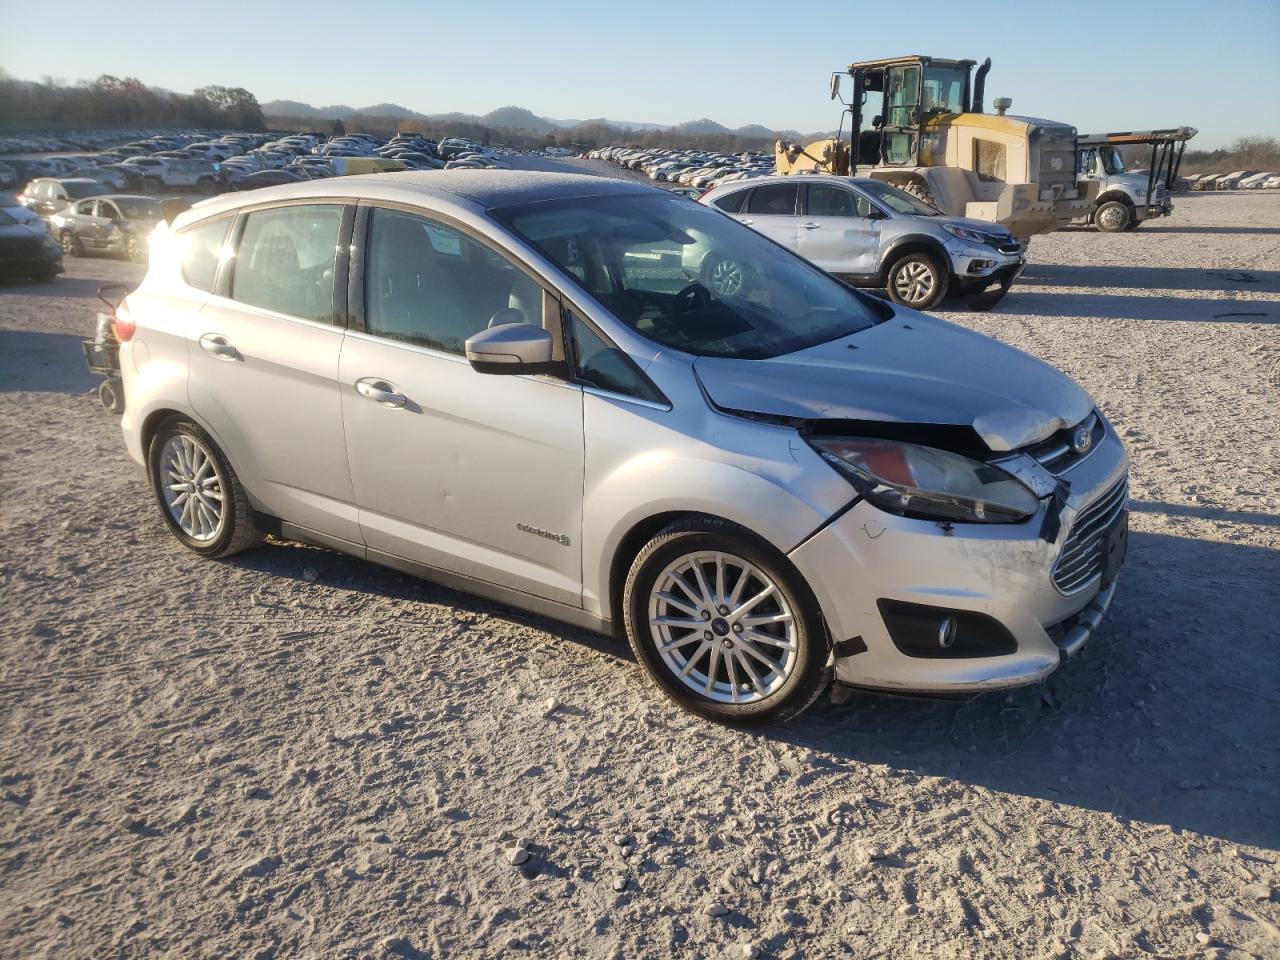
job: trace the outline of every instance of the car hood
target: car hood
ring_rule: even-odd
[[[768,360],[742,360],[699,356],[693,366],[711,402],[727,410],[806,420],[844,420],[971,427],[992,451],[1008,451],[1041,441],[1058,430],[1079,423],[1094,409],[1089,395],[1068,376],[1035,358],[984,336],[900,307],[894,319],[848,337]]]

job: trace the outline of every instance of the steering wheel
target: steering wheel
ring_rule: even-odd
[[[697,309],[704,309],[710,306],[712,302],[711,292],[701,283],[696,281],[679,290],[673,297],[672,304],[676,311],[682,313]]]

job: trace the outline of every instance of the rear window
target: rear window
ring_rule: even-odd
[[[747,207],[749,213],[759,215],[773,215],[790,216],[795,214],[798,186],[794,184],[772,184],[756,187],[752,192]]]
[[[248,214],[236,254],[231,296],[235,300],[285,315],[323,322],[331,322],[333,318],[333,282],[343,206],[336,204],[307,204],[255,211]]]
[[[177,236],[182,276],[188,285],[207,292],[212,292],[221,252],[231,220],[229,216],[195,225],[182,231]]]
[[[745,199],[750,191],[744,190],[739,190],[712,201],[713,205],[719,209],[727,213],[737,213],[741,211]]]

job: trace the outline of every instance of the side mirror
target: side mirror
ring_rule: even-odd
[[[474,369],[481,373],[504,375],[522,375],[551,372],[553,366],[551,334],[540,326],[524,323],[508,323],[490,327],[471,336],[465,341],[465,354]]]
[[[841,73],[832,73],[830,83],[830,99],[835,100],[840,97],[842,78]]]

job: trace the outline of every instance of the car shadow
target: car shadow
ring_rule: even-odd
[[[1260,526],[1280,527],[1280,515],[1248,511],[1241,511],[1211,506],[1200,506],[1181,504],[1173,504],[1161,501],[1131,501],[1129,507],[1130,511],[1141,513],[1154,513]]]
[[[857,692],[839,707],[826,698],[790,725],[762,729],[749,735],[809,749],[814,768],[799,775],[819,779],[853,764],[882,764],[908,775],[944,777],[991,791],[1028,796],[1088,809],[1125,821],[1159,824],[1273,849],[1280,845],[1280,750],[1276,717],[1280,699],[1271,680],[1280,670],[1280,601],[1264,584],[1280,583],[1280,550],[1135,532],[1114,603],[1100,630],[1080,654],[1040,685],[966,701],[914,700]],[[969,814],[982,819],[981,804],[970,803]]]
[[[1152,290],[1223,291],[1280,292],[1280,271],[1244,269],[1236,270],[1175,267],[1146,267],[1044,263],[1028,265],[1020,283],[1041,286],[1100,287]]]
[[[25,297],[46,297],[91,298],[94,305],[93,309],[98,309],[97,290],[108,282],[104,279],[88,277],[69,277],[62,275],[51,281],[40,282],[18,279],[9,279],[0,284],[0,289],[12,289]]]
[[[1280,582],[1280,550],[1135,531],[1115,601],[1102,627],[1081,653],[1042,684],[963,700],[913,699],[854,690],[842,705],[826,697],[794,722],[734,734],[806,748],[811,768],[794,774],[816,781],[859,764],[883,764],[905,775],[938,776],[986,790],[1032,797],[1089,809],[1124,821],[1159,824],[1268,848],[1280,847],[1280,751],[1275,718],[1280,699],[1269,679],[1280,673],[1280,604],[1263,585]],[[619,661],[633,660],[627,643],[413,578],[356,558],[287,541],[273,541],[227,562],[277,577],[307,580],[309,567],[321,584],[397,599],[447,605],[467,613],[498,617],[546,632]]]
[[[1115,320],[1144,320],[1213,323],[1280,324],[1280,301],[1254,299],[1177,297],[1070,292],[1052,293],[1015,287],[1009,296],[997,306],[995,312],[1031,316]]]
[[[265,574],[273,578],[309,582],[307,571],[314,571],[316,583],[389,599],[445,605],[470,614],[498,617],[511,622],[541,630],[614,659],[629,661],[635,660],[625,638],[604,635],[421,579],[348,554],[283,539],[271,537],[260,547],[232,557],[225,562],[238,568]]]
[[[101,379],[88,372],[80,346],[81,338],[74,335],[0,329],[0,392],[52,392],[74,394],[84,393],[96,387]]]

